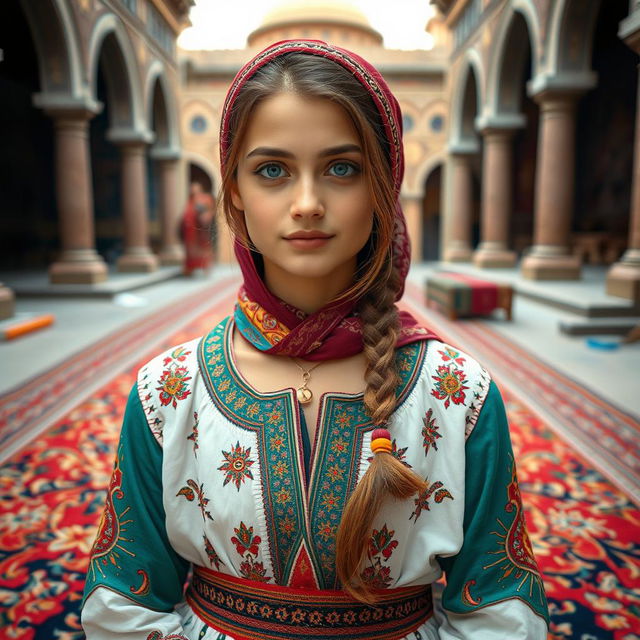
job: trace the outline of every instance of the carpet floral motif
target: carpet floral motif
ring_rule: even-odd
[[[89,566],[89,556],[102,513],[113,465],[122,413],[139,364],[110,382],[0,468],[0,630],[8,640],[83,640],[79,614],[85,576]],[[543,577],[551,609],[550,640],[639,640],[640,630],[640,510],[599,473],[594,470],[527,408],[504,391],[526,518],[533,548]],[[212,312],[170,337],[165,346],[185,342],[211,328]],[[155,345],[155,353],[166,347]],[[266,579],[254,573],[253,579]]]

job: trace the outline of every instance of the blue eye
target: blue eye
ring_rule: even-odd
[[[356,174],[358,170],[357,167],[350,163],[344,162],[337,162],[330,167],[329,172],[333,175],[337,177],[350,177]]]
[[[257,172],[260,176],[270,179],[275,179],[283,177],[285,174],[284,169],[280,165],[276,164],[266,164],[259,168]]]

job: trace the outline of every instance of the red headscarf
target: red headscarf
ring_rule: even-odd
[[[288,305],[270,292],[258,272],[251,252],[236,239],[235,252],[244,278],[235,312],[236,323],[243,336],[259,349],[268,353],[314,360],[331,359],[355,354],[363,350],[361,322],[354,312],[358,299],[348,299],[331,303],[309,315]],[[402,142],[402,119],[399,104],[378,71],[358,55],[341,48],[317,40],[289,40],[273,44],[257,55],[238,72],[228,92],[222,113],[220,137],[221,168],[224,168],[232,134],[229,127],[232,108],[245,83],[260,69],[275,58],[290,53],[320,56],[332,60],[348,70],[368,91],[380,114],[389,148],[389,161],[397,201],[393,250],[394,265],[399,275],[399,285],[396,301],[402,296],[405,281],[410,265],[410,246],[404,216],[398,200],[404,171],[404,156]],[[397,346],[438,337],[429,330],[419,326],[411,315],[404,311],[399,313],[401,327]]]

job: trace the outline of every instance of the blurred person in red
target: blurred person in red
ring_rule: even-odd
[[[197,275],[205,275],[211,267],[214,258],[213,245],[212,226],[214,221],[215,205],[214,199],[210,193],[205,192],[201,182],[193,181],[190,186],[190,194],[183,215],[181,223],[181,234],[185,247],[186,252],[183,273],[188,276]]]

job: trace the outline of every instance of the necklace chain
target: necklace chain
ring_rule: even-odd
[[[298,400],[301,404],[308,404],[313,399],[313,392],[309,389],[308,384],[311,378],[311,372],[323,362],[318,362],[310,368],[306,369],[297,362],[295,358],[291,358],[294,363],[302,372],[302,385],[296,389],[296,392]]]

